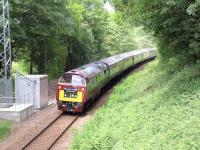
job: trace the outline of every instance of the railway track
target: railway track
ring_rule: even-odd
[[[56,143],[60,138],[71,126],[79,117],[79,115],[74,116],[68,115],[64,114],[61,114],[53,121],[44,129],[32,139],[21,149],[24,150],[35,150],[33,149],[42,150],[48,150],[52,148],[55,143],[56,145]]]

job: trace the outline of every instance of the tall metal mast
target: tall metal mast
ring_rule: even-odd
[[[9,4],[8,0],[1,0],[0,5],[0,94],[1,94],[0,96],[7,97],[12,97],[12,72],[11,47],[10,33],[9,16]],[[1,99],[0,102],[2,101]]]

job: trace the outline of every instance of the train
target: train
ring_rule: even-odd
[[[60,78],[57,84],[56,91],[56,97],[58,109],[64,112],[81,113],[101,92],[108,85],[113,82],[113,80],[125,71],[131,67],[144,61],[155,58],[157,56],[157,52],[156,48],[147,48],[145,49],[141,49],[132,51],[101,59],[101,60],[82,66],[64,73]]]

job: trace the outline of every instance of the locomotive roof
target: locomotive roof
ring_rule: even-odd
[[[84,76],[86,78],[91,78],[95,76],[101,72],[107,69],[107,66],[101,62],[97,61],[89,64],[87,64],[85,65],[71,71],[70,71],[66,73],[78,74]]]
[[[89,64],[79,67],[80,70],[81,68],[81,71],[85,72],[88,76],[88,78],[92,78],[93,77],[97,75],[95,74],[98,74],[103,71],[107,69],[107,66],[101,62],[100,61],[96,61],[96,62]]]

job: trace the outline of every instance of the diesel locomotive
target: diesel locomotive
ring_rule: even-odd
[[[102,59],[98,61],[85,65],[73,70],[66,72],[59,80],[57,84],[56,97],[58,108],[60,110],[67,112],[79,113],[83,111],[84,107],[86,107],[90,102],[94,100],[97,95],[101,92],[103,88],[111,82],[116,77],[123,72],[128,69],[132,66],[137,64],[143,61],[156,57],[157,53],[156,48],[150,48],[146,49],[142,49],[129,52],[117,55]]]

